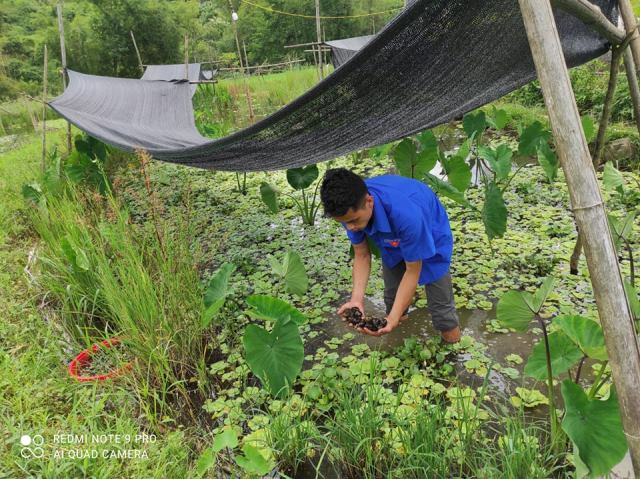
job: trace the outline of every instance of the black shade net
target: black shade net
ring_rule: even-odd
[[[100,140],[126,150],[145,148],[157,159],[202,168],[232,171],[274,170],[301,166],[337,157],[353,151],[390,142],[446,122],[501,97],[537,77],[517,0],[417,0],[336,71],[303,95],[277,112],[252,126],[221,139],[211,140],[200,136],[195,127],[188,83],[117,79],[70,73],[71,82],[64,94],[51,102],[51,107],[77,126]],[[580,65],[607,52],[607,42],[576,18],[556,9],[555,14],[568,67]],[[616,0],[595,0],[595,4],[615,23],[617,19]]]

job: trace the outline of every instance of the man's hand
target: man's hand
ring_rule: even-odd
[[[363,302],[359,301],[349,301],[341,306],[337,311],[337,314],[346,322],[346,311],[351,308],[356,307],[361,311],[363,319],[365,318],[365,315]]]
[[[387,324],[385,327],[374,332],[365,328],[357,328],[362,332],[369,335],[378,337],[387,334],[397,327],[400,322],[400,318],[397,318],[391,315],[390,315],[385,318],[387,320]]]

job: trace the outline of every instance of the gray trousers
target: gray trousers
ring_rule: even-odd
[[[459,325],[459,321],[455,306],[452,285],[451,275],[448,271],[444,276],[435,282],[425,285],[428,309],[431,315],[434,328],[441,331],[447,331],[454,328]],[[400,282],[406,269],[405,262],[401,261],[398,265],[392,268],[388,268],[383,263],[383,278],[385,286],[384,293],[384,300],[387,314],[389,314],[392,308]]]

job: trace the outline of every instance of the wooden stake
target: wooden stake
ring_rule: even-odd
[[[189,81],[189,64],[188,43],[188,36],[189,35],[185,34],[184,39],[184,48],[185,68],[185,79]]]
[[[613,378],[618,395],[622,421],[636,475],[640,477],[640,385],[640,352],[633,321],[626,296],[616,252],[607,220],[606,213],[581,124],[551,6],[548,0],[519,0],[525,27],[549,116],[565,176],[578,229],[583,236],[585,254],[608,353]]]
[[[141,74],[144,74],[144,67],[142,62],[140,53],[138,48],[137,45],[133,31],[130,31],[130,35],[133,42],[134,48],[136,53]]]
[[[324,79],[323,78],[322,65],[322,54],[321,50],[322,40],[321,34],[320,13],[320,0],[315,0],[316,29],[318,48],[318,72],[320,80]]]
[[[233,21],[234,35],[237,48],[238,56],[241,72],[244,76],[244,68],[241,50],[240,49],[240,45],[238,37],[237,21]]]
[[[61,58],[63,71],[62,72],[63,85],[63,89],[66,90],[67,83],[66,78],[67,72],[67,68],[66,51],[65,42],[64,27],[62,13],[62,6],[59,2],[56,7],[57,11],[58,27],[59,31],[61,52]],[[72,151],[71,140],[71,124],[67,121],[67,149],[69,155]]]
[[[613,47],[610,66],[608,86],[603,106],[603,110],[595,143],[593,159],[593,168],[597,171],[601,163],[604,149],[606,129],[611,115],[612,106],[616,88],[622,48],[617,47]]]
[[[249,65],[247,53],[245,41],[243,39],[242,43],[243,45],[244,57],[245,65],[248,71],[249,69]],[[250,71],[247,72],[250,73]]]
[[[44,48],[44,55],[43,78],[43,96],[42,101],[43,105],[42,116],[42,174],[45,175],[46,166],[45,161],[46,163],[46,108],[48,81],[48,53],[47,46],[45,43]]]
[[[639,134],[640,134],[640,87],[638,83],[638,78],[636,75],[636,71],[632,55],[630,48],[626,48],[624,52],[623,57],[625,69],[634,111],[634,117]]]
[[[621,16],[624,22],[626,32],[629,33],[634,32],[631,41],[630,46],[636,69],[636,74],[640,77],[640,35],[637,30],[637,21],[633,9],[629,0],[618,0],[618,3]],[[638,475],[637,470],[635,475]]]

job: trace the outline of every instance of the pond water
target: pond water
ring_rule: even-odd
[[[318,326],[322,334],[306,343],[305,350],[308,355],[323,344],[325,340],[334,337],[340,337],[351,332],[356,336],[351,340],[343,343],[338,350],[341,354],[348,354],[353,345],[365,343],[373,350],[390,352],[403,345],[406,338],[413,336],[423,338],[440,335],[438,331],[433,328],[430,315],[426,308],[411,307],[409,311],[409,319],[403,322],[391,333],[379,337],[375,337],[360,333],[349,326],[336,315],[332,315]],[[460,309],[458,313],[463,335],[469,336],[487,346],[485,353],[493,362],[518,369],[521,374],[525,364],[514,365],[507,362],[505,358],[512,353],[527,357],[538,337],[533,332],[519,333],[499,333],[488,331],[487,326],[491,320],[496,318],[495,308],[489,311]],[[502,392],[512,394],[516,386],[522,385],[523,379],[511,380],[493,369],[489,376],[490,384]],[[456,358],[456,373],[461,382],[470,385],[477,386],[482,383],[482,378],[466,370],[462,364],[472,356],[462,353]],[[365,299],[365,314],[369,316],[384,317],[385,308],[382,298]]]

